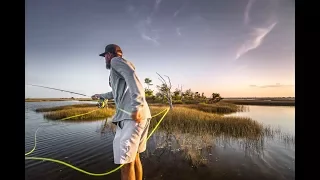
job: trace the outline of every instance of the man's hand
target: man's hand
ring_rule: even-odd
[[[141,115],[141,111],[139,110],[137,111],[132,112],[131,118],[137,122],[138,123],[140,123],[142,119]]]
[[[98,100],[100,97],[100,95],[99,94],[95,94],[90,97],[94,100]]]

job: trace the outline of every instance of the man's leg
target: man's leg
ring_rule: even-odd
[[[119,123],[116,128],[116,132],[115,137],[113,143],[114,160],[115,164],[120,164],[125,163],[121,168],[121,180],[135,180],[135,174],[134,165],[134,161],[130,163],[120,162],[122,158],[123,154],[121,152],[123,146],[121,146],[120,142],[124,132],[123,133],[122,128],[124,124],[124,122],[122,121],[120,126]],[[121,126],[121,129],[120,127]]]
[[[135,163],[133,160],[133,162],[125,164],[121,167],[121,180],[136,180],[135,173]]]
[[[139,153],[137,153],[136,157],[134,162],[129,163],[122,166],[121,171],[121,180],[142,180],[143,174],[142,165],[140,159]]]
[[[146,150],[147,138],[150,123],[150,119],[147,119],[146,123],[142,132],[140,141],[137,154],[135,160],[135,172],[136,180],[142,180],[143,174],[143,169],[140,157],[140,155],[138,155]]]
[[[124,164],[121,169],[121,178],[122,180],[126,179],[131,180],[142,180],[142,167],[139,154],[138,156],[137,154],[145,151],[146,147],[146,138],[148,130],[149,121],[144,121],[138,124],[131,120],[122,120],[120,127],[118,125],[114,141],[114,152],[115,164]]]
[[[136,180],[142,180],[143,175],[143,171],[141,162],[140,157],[138,152],[135,159],[134,168],[135,172],[135,176]]]

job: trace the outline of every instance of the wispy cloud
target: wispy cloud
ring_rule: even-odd
[[[255,27],[251,28],[251,33],[249,38],[239,47],[237,51],[235,60],[237,60],[238,59],[249,51],[253,50],[257,48],[262,44],[264,39],[271,31],[275,26],[278,23],[275,21],[268,26],[266,27]],[[250,20],[250,13],[252,6],[255,1],[256,0],[249,0],[245,9],[244,16],[244,25],[246,26],[249,24]]]
[[[237,52],[236,56],[236,60],[238,59],[246,53],[251,50],[258,48],[262,43],[266,35],[274,28],[277,23],[276,21],[269,26],[265,28],[253,28],[253,31],[250,38],[245,42],[241,45]]]
[[[255,0],[249,0],[246,6],[244,16],[244,24],[247,25],[249,23],[250,19],[249,14],[252,6]]]
[[[159,42],[157,40],[158,38],[157,37],[153,37],[149,36],[144,33],[142,33],[141,36],[144,40],[150,41],[154,43],[155,45],[159,45]]]
[[[161,4],[162,0],[155,0],[155,2],[152,10],[150,14],[149,12],[149,15],[143,17],[142,19],[138,20],[137,24],[135,25],[137,30],[140,35],[142,39],[153,43],[155,45],[160,45],[159,40],[159,31],[154,29],[153,30],[153,25],[154,17],[159,8],[160,4]],[[130,5],[127,7],[127,11],[130,15],[134,15],[138,13],[134,10],[136,9],[134,6]]]
[[[175,17],[181,12],[183,8],[185,8],[188,3],[188,2],[189,1],[185,0],[182,6],[175,11],[173,15],[173,17]]]
[[[162,0],[156,0],[154,9],[157,10],[158,10],[158,8]]]
[[[126,12],[130,14],[130,16],[134,18],[138,18],[139,14],[139,11],[135,6],[131,5],[127,5],[126,8]]]
[[[174,12],[173,17],[175,17],[179,14],[180,10],[179,8],[178,10]]]
[[[277,83],[273,85],[259,85],[261,86],[257,85],[250,85],[250,87],[263,88],[273,88],[288,87],[292,87],[295,85],[283,85],[279,83]]]
[[[181,29],[178,27],[177,26],[176,31],[177,35],[179,36],[183,35],[181,33]]]

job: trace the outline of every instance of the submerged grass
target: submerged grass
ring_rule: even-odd
[[[190,162],[190,166],[197,167],[201,166],[216,160],[219,155],[215,149],[217,148],[230,148],[241,151],[247,156],[252,156],[262,157],[264,156],[265,144],[268,143],[269,138],[278,138],[287,146],[294,146],[294,136],[282,133],[279,129],[274,129],[270,127],[265,127],[261,133],[261,135],[255,138],[241,137],[230,137],[228,134],[218,135],[208,132],[201,132],[202,136],[197,132],[189,131],[191,132],[181,133],[178,128],[173,131],[157,130],[152,139],[152,142],[147,150],[147,154],[148,158],[156,156],[156,161],[158,162],[162,161],[161,164],[163,164],[163,161],[169,160],[169,162],[173,162],[172,160],[176,161],[177,156]],[[115,133],[115,125],[105,120],[101,127],[101,133],[106,134],[111,131]]]

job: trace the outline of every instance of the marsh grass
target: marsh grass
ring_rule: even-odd
[[[107,108],[99,109],[98,111],[96,107],[88,108],[84,107],[82,108],[73,108],[69,109],[57,110],[50,112],[48,112],[44,114],[44,118],[52,120],[57,120],[69,117],[74,116],[81,114],[87,113],[94,110],[97,110],[97,111],[92,112],[92,113],[81,116],[79,116],[69,119],[70,120],[88,120],[86,119],[94,120],[103,119],[109,117],[111,117],[115,112],[115,110],[111,108]]]
[[[93,108],[98,106],[95,104],[74,104],[76,105],[71,105],[59,106],[48,108],[39,108],[34,111],[39,112],[50,112],[54,111],[67,110],[71,110],[77,108],[88,108],[92,107]]]
[[[220,103],[210,104],[206,104],[202,103],[196,104],[192,104],[184,105],[186,104],[180,105],[174,105],[177,107],[186,107],[199,110],[205,112],[221,114],[227,114],[237,112],[242,112],[246,110],[246,107],[242,105],[237,105],[229,103],[225,103],[219,102]]]
[[[273,127],[269,125],[264,127],[263,135],[268,138],[273,140],[274,139],[276,138],[281,141],[288,145],[294,145],[295,143],[295,136],[288,133],[283,133],[280,128],[281,127]]]
[[[87,104],[77,104],[71,105],[59,106],[47,108],[39,108],[34,111],[36,112],[48,112],[64,110],[72,110],[72,111],[78,108],[97,108],[97,104],[89,104],[85,103]],[[112,104],[108,104],[108,107],[112,108],[115,106]]]
[[[175,107],[173,110],[169,112],[160,125],[159,128],[163,129],[170,132],[175,131],[179,131],[183,133],[190,132],[194,132],[200,135],[209,133],[217,135],[223,134],[227,134],[234,137],[253,137],[260,136],[263,130],[263,126],[259,123],[249,118],[243,117],[225,117],[220,115],[209,113],[203,112],[198,110],[185,107]],[[158,121],[163,116],[161,115],[158,116],[153,118],[150,125],[152,129]],[[150,108],[153,113],[151,114],[155,114],[161,111],[164,108],[158,107],[151,107]]]
[[[166,115],[163,120],[159,127],[159,128],[170,132],[175,131],[179,131],[183,133],[188,132],[192,132],[200,134],[204,134],[208,133],[216,135],[225,134],[235,137],[249,137],[254,138],[261,135],[263,130],[262,125],[253,120],[249,118],[243,117],[234,117],[230,116],[226,117],[218,114],[206,112],[195,109],[192,104],[191,107],[185,106],[177,106]],[[58,107],[38,109],[37,112],[45,112],[44,117],[47,119],[56,120],[89,112],[96,109],[95,104],[79,104],[75,105],[71,105]],[[69,120],[82,120],[89,119],[91,120],[102,119],[110,117],[115,113],[115,109],[111,108],[106,108],[100,109],[92,113],[82,116],[78,116]],[[151,105],[150,108],[153,115],[158,113],[167,107],[163,105],[157,105],[155,106]],[[163,114],[161,114],[151,120],[150,128],[153,128],[160,119]]]
[[[164,157],[168,158],[168,154],[172,153],[170,161],[175,161],[175,155],[181,156],[190,163],[190,166],[194,167],[198,167],[210,163],[214,162],[219,161],[219,156],[217,148],[222,149],[236,150],[242,152],[247,157],[252,157],[263,158],[264,154],[265,147],[268,142],[269,136],[276,137],[282,140],[281,143],[288,143],[284,145],[289,145],[294,146],[294,143],[286,141],[286,139],[294,139],[294,136],[290,135],[285,135],[277,130],[269,131],[268,129],[269,134],[268,134],[261,133],[263,134],[258,138],[236,137],[232,137],[228,135],[218,135],[208,134],[198,135],[193,132],[183,133],[177,131],[171,132],[164,131],[160,130],[155,133],[154,137],[148,145],[148,149],[150,153],[155,156],[160,160],[164,158]]]
[[[154,157],[157,161],[161,161],[164,157],[169,158],[167,154],[171,154],[170,161],[175,161],[176,156],[183,156],[183,158],[189,162],[191,167],[199,167],[208,163],[218,161],[215,148],[232,149],[237,149],[242,151],[245,156],[251,157],[255,156],[260,157],[264,156],[264,151],[266,143],[270,140],[278,139],[287,146],[294,146],[295,140],[295,136],[281,132],[281,129],[270,126],[264,126],[258,123],[259,130],[252,134],[251,131],[242,135],[243,136],[236,134],[236,132],[247,131],[242,129],[240,123],[232,124],[231,125],[229,120],[227,125],[231,130],[224,128],[210,128],[210,125],[214,127],[214,123],[221,123],[220,119],[217,120],[208,118],[199,122],[194,120],[193,121],[191,116],[195,113],[199,113],[198,110],[194,110],[179,108],[180,112],[175,107],[175,110],[170,112],[168,115],[160,125],[153,136],[148,147],[148,156]],[[108,134],[111,130],[114,134],[116,126],[109,121],[105,121],[101,126],[101,133]],[[153,129],[155,125],[161,116],[154,118],[151,122],[150,129]],[[150,107],[154,113],[160,112],[164,107]],[[254,127],[258,124],[253,121],[253,125],[246,127]],[[217,116],[211,116],[215,118],[221,118],[222,116]],[[250,124],[247,120],[241,123]],[[188,120],[181,119],[184,117],[189,117]],[[239,127],[239,130],[233,127]],[[194,117],[198,118],[195,114]]]

